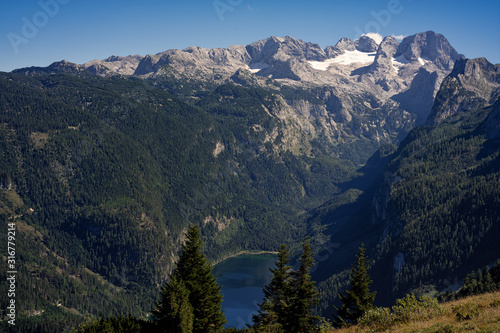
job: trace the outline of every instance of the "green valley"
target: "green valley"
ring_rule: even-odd
[[[319,291],[317,314],[330,319],[339,294],[349,286],[349,269],[362,242],[366,247],[366,260],[376,293],[375,304],[387,306],[409,294],[434,295],[447,289],[458,289],[467,273],[495,262],[500,256],[500,138],[499,65],[492,65],[483,58],[470,60],[460,57],[442,35],[427,31],[400,44],[390,36],[379,45],[374,63],[318,70],[317,63],[328,59],[324,49],[313,59],[305,52],[318,47],[292,38],[271,38],[240,48],[251,60],[233,60],[231,51],[223,50],[227,64],[204,49],[177,50],[142,58],[134,75],[121,75],[96,64],[77,65],[62,61],[45,68],[33,67],[0,74],[0,215],[3,227],[15,224],[17,287],[17,328],[22,332],[66,331],[88,319],[129,316],[126,325],[141,326],[149,318],[160,291],[174,271],[189,228],[198,226],[206,258],[212,264],[239,253],[276,252],[284,243],[290,251],[290,264],[295,270],[303,260]],[[436,41],[435,58],[421,62],[413,56],[398,64],[399,75],[386,63],[418,49],[426,38]],[[185,300],[188,294],[180,281],[170,284]],[[0,318],[6,318],[9,300],[2,294]],[[0,269],[0,287],[8,288],[7,271]],[[316,259],[300,257],[305,237],[310,240],[303,250]],[[303,326],[312,329],[316,314]],[[307,287],[314,285],[303,271]],[[2,243],[9,238],[2,232]]]

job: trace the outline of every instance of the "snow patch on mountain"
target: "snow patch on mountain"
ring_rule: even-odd
[[[263,69],[265,69],[269,67],[269,65],[264,63],[255,63],[257,64],[252,64],[249,66],[248,67],[249,71],[253,73],[256,73]]]
[[[314,69],[319,70],[326,71],[332,64],[345,65],[350,65],[358,63],[359,64],[369,64],[373,63],[376,54],[374,53],[361,52],[361,51],[356,50],[354,51],[346,51],[342,54],[334,58],[321,61],[307,61]]]
[[[368,64],[373,63],[376,53],[371,53],[363,52],[356,50],[354,51],[346,51],[342,54],[333,59],[332,59],[334,64],[335,63],[342,65],[348,65],[356,63]]]
[[[399,55],[401,56],[391,58],[392,67],[399,73],[399,70],[404,66],[410,62],[402,55]]]
[[[432,63],[432,61],[428,59],[422,58],[419,57],[418,60],[419,62],[422,66],[426,64],[427,63]]]
[[[324,61],[308,61],[308,62],[314,69],[319,70],[325,71],[333,64],[335,59],[328,59]]]
[[[402,66],[409,63],[409,61],[403,56],[405,55],[400,55],[400,56],[392,58],[393,65],[400,66]]]

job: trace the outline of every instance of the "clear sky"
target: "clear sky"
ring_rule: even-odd
[[[328,0],[324,1],[266,0],[98,0],[20,0],[16,1],[2,1],[0,13],[0,71],[10,71],[16,68],[32,66],[45,66],[64,59],[79,64],[95,59],[104,59],[111,55],[154,54],[173,48],[182,49],[191,46],[201,46],[206,48],[225,47],[236,44],[243,45],[272,36],[290,36],[319,44],[323,47],[334,45],[342,36],[354,39],[363,33],[376,32],[384,35],[406,36],[430,30],[443,34],[457,51],[469,58],[486,57],[490,62],[500,63],[500,0],[449,1],[431,0]]]

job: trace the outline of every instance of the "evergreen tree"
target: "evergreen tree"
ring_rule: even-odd
[[[337,316],[334,315],[334,324],[339,327],[357,323],[357,320],[368,310],[373,308],[373,303],[375,298],[376,292],[370,292],[370,286],[372,281],[368,273],[368,264],[365,255],[365,246],[362,244],[357,255],[356,265],[351,267],[350,278],[350,289],[346,290],[345,295],[338,293],[338,296],[343,303],[340,309],[334,306],[334,307],[337,312]]]
[[[306,240],[303,245],[303,252],[299,260],[300,264],[299,268],[294,272],[289,265],[288,251],[285,245],[281,246],[276,264],[276,268],[270,270],[274,274],[269,284],[264,287],[264,300],[260,305],[259,314],[253,317],[254,325],[254,329],[259,332],[310,332],[314,331],[314,323],[320,317],[312,315],[312,307],[318,304],[319,299],[319,295],[311,278],[310,271],[314,264],[314,259],[312,249],[309,240]]]
[[[485,266],[483,270],[482,275],[483,280],[482,282],[483,288],[483,292],[487,293],[490,292],[494,291],[496,288],[496,286],[493,279],[489,269],[489,266]]]
[[[280,332],[285,332],[285,328],[288,324],[287,320],[290,315],[290,304],[293,292],[291,288],[292,284],[291,278],[292,274],[292,270],[289,264],[288,251],[285,245],[281,245],[278,254],[278,259],[276,263],[276,268],[269,269],[273,274],[271,281],[264,288],[264,301],[259,306],[258,315],[253,315],[254,327],[259,332],[265,331]]]
[[[474,289],[475,294],[481,294],[483,291],[483,277],[482,270],[480,269],[477,270],[476,278],[477,284],[475,290]]]
[[[296,272],[293,273],[294,295],[292,302],[292,312],[293,314],[288,321],[291,323],[291,331],[300,332],[313,332],[315,327],[314,323],[319,320],[319,316],[312,315],[312,310],[313,306],[317,305],[319,301],[319,294],[315,287],[315,282],[311,280],[310,270],[314,265],[314,257],[311,245],[308,238],[303,244],[303,252],[299,260],[300,265]]]
[[[163,288],[160,295],[161,301],[156,304],[153,314],[158,324],[159,330],[162,332],[185,333],[189,333],[193,331],[193,321],[194,319],[193,308],[189,300],[189,292],[183,281],[179,279],[174,275],[169,282]]]
[[[500,259],[498,259],[495,264],[492,268],[490,272],[493,280],[495,283],[497,288],[500,289]]]
[[[72,330],[69,332],[86,333],[96,333],[101,332],[105,333],[110,332],[138,333],[147,332],[155,332],[154,328],[151,324],[147,322],[133,317],[129,315],[130,316],[124,317],[111,317],[106,319],[102,318],[87,323],[83,323],[79,325],[77,329]],[[28,330],[22,330],[18,330],[25,332]],[[36,331],[44,331],[40,329]]]
[[[459,290],[458,295],[460,297],[464,297],[468,296],[473,295],[476,293],[478,283],[477,282],[476,277],[474,272],[470,272],[465,278],[464,281],[462,288]]]
[[[188,297],[193,314],[192,332],[213,332],[222,329],[226,321],[225,317],[221,308],[222,299],[221,290],[212,272],[212,267],[201,250],[202,244],[200,232],[198,228],[193,225],[186,234],[187,240],[181,252],[179,260],[175,269],[172,275],[172,283],[165,287],[166,292],[165,295],[172,295],[172,292],[176,292],[176,296],[169,296],[172,299],[169,301],[168,297],[165,301],[167,305],[164,310],[168,310],[168,304],[176,303],[178,306],[182,305],[187,312],[180,314],[175,319],[189,327],[189,307],[183,301],[183,297]],[[159,304],[164,304],[164,295]],[[160,315],[161,318],[169,315]],[[187,293],[182,290],[186,289]]]
[[[283,326],[275,310],[275,306],[273,302],[269,299],[265,298],[259,306],[258,314],[253,316],[253,320],[254,324],[252,329],[257,332],[268,332],[285,333]]]

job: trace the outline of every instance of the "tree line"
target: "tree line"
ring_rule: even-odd
[[[159,299],[154,305],[149,320],[135,318],[133,316],[95,320],[89,323],[82,324],[74,332],[84,333],[97,332],[170,332],[178,333],[227,332],[237,332],[235,328],[223,328],[226,321],[222,308],[221,288],[213,275],[211,265],[202,251],[202,242],[199,227],[193,226],[186,233],[186,241],[174,270],[160,292]],[[308,238],[302,243],[302,253],[298,261],[299,266],[295,271],[290,264],[289,251],[285,245],[281,245],[277,256],[276,267],[270,269],[273,275],[270,281],[264,288],[264,299],[259,305],[258,313],[253,316],[253,325],[239,331],[248,332],[316,332],[322,318],[313,312],[319,300],[319,294],[311,277],[311,269],[314,265],[314,254]],[[343,304],[335,317],[334,325],[339,327],[354,324],[367,310],[372,308],[376,293],[369,290],[371,282],[368,272],[368,264],[365,254],[365,249],[362,245],[358,254],[356,263],[351,270],[351,288],[343,295],[339,294]]]
[[[452,292],[448,289],[445,293],[441,293],[437,296],[438,300],[442,302],[449,301],[466,297],[500,290],[500,259],[490,268],[489,266],[485,266],[482,270],[472,271],[465,277],[462,287],[458,290]]]
[[[389,327],[396,323],[428,319],[442,313],[442,308],[437,302],[497,290],[500,286],[500,260],[490,269],[486,267],[476,273],[472,271],[465,279],[462,288],[454,293],[447,292],[439,295],[435,299],[425,296],[418,298],[411,293],[398,300],[392,308],[374,307],[376,292],[371,290],[372,280],[369,273],[369,262],[366,255],[366,248],[361,245],[349,273],[350,281],[346,291],[337,295],[343,305],[334,308],[333,321],[328,321],[314,313],[319,300],[319,294],[311,277],[311,269],[314,265],[314,254],[308,238],[303,243],[298,267],[295,271],[290,264],[289,251],[285,245],[281,245],[274,268],[270,268],[272,275],[270,282],[263,288],[264,296],[257,314],[253,316],[253,325],[247,325],[246,329],[225,328],[226,319],[222,309],[222,300],[221,289],[212,272],[212,267],[203,252],[200,230],[195,225],[186,232],[186,241],[174,270],[161,290],[158,301],[154,305],[149,319],[139,319],[132,316],[97,320],[82,324],[72,333],[117,332],[162,332],[182,333],[223,332],[317,332],[325,328],[330,329],[350,326],[358,324],[367,327]]]

